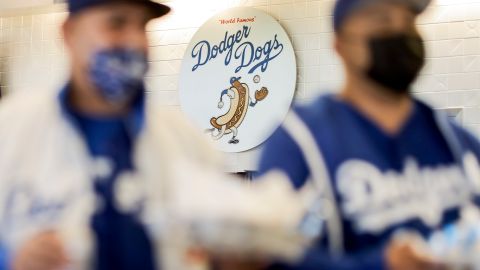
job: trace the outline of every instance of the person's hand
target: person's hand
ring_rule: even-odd
[[[188,249],[185,255],[185,261],[188,265],[203,266],[199,268],[207,268],[213,270],[266,270],[269,265],[270,264],[265,262],[267,261],[257,256],[255,257],[242,255],[234,253],[216,252],[208,251],[205,249],[197,247],[193,247]]]
[[[216,270],[264,270],[267,268],[268,264],[264,262],[261,262],[257,260],[250,260],[235,258],[216,258],[213,262],[213,269]]]
[[[438,262],[426,255],[419,253],[414,247],[414,242],[401,241],[393,240],[388,246],[385,254],[388,267],[388,269],[393,270],[442,270],[446,269],[446,266]]]
[[[220,255],[218,254],[211,257],[212,270],[266,270],[271,263],[266,258],[258,256],[250,256],[234,254],[222,254]]]
[[[37,235],[26,241],[18,250],[14,255],[12,265],[12,270],[60,270],[64,268],[68,265],[68,261],[66,253],[57,232],[49,231]]]

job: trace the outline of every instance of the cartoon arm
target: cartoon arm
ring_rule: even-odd
[[[250,102],[250,107],[255,107],[256,104],[260,101],[264,100],[268,95],[268,89],[266,87],[262,87],[261,89],[256,91],[255,93],[255,97],[254,102]]]
[[[235,97],[235,92],[230,89],[226,89],[221,92],[220,100],[218,104],[218,108],[220,109],[223,108],[224,105],[223,98],[226,94],[230,99],[234,99]]]

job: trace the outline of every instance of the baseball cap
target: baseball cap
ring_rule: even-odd
[[[386,2],[395,2],[404,4],[410,7],[417,15],[423,12],[427,8],[431,1],[432,0],[337,0],[334,8],[333,15],[333,24],[335,32],[338,32],[341,26],[344,22],[352,13],[365,7],[372,4]]]
[[[163,16],[170,12],[170,8],[168,6],[149,0],[68,0],[68,8],[71,15],[76,14],[86,9],[97,6],[114,4],[121,3],[127,3],[146,6],[152,13],[153,17],[156,18]]]

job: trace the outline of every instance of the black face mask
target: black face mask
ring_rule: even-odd
[[[408,92],[411,85],[417,77],[425,62],[425,48],[421,37],[405,34],[398,34],[393,36],[374,38],[370,40],[369,45],[371,56],[371,65],[367,71],[367,76],[372,80],[389,90],[399,94],[404,94]]]

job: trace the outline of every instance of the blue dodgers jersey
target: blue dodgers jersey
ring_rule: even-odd
[[[316,269],[320,266],[326,269],[384,269],[383,254],[383,247],[397,229],[411,229],[425,236],[429,235],[434,229],[458,219],[460,206],[471,199],[469,185],[464,176],[462,165],[457,162],[447,141],[436,122],[433,110],[419,101],[415,101],[413,112],[401,130],[394,136],[387,134],[374,123],[351,106],[331,95],[320,98],[308,106],[299,107],[294,110],[311,131],[325,160],[342,219],[344,246],[347,256],[339,261],[325,254],[327,239],[323,239],[307,255],[305,259],[296,269]],[[286,173],[296,188],[302,188],[310,177],[310,172],[302,152],[298,145],[282,126],[274,134],[265,145],[259,167],[260,175],[272,170],[280,170]],[[448,122],[464,153],[471,152],[478,158],[480,149],[476,139],[459,127]],[[465,192],[469,193],[466,199]]]
[[[133,142],[129,136],[122,119],[100,119],[77,115],[78,126],[83,133],[92,157],[108,161],[112,168],[111,172],[103,177],[95,179],[93,187],[103,206],[94,213],[90,222],[96,238],[96,252],[95,269],[100,270],[112,269],[119,270],[129,270],[138,269],[151,270],[155,269],[153,249],[152,244],[145,229],[137,216],[131,213],[124,213],[117,208],[115,201],[115,185],[122,174],[135,170],[132,160]]]
[[[92,187],[101,205],[93,215],[91,219],[91,224],[95,237],[95,257],[93,269],[102,270],[112,269],[119,270],[130,270],[134,269],[151,270],[155,269],[155,259],[153,246],[146,229],[139,219],[140,209],[134,213],[127,213],[118,209],[116,201],[115,187],[121,176],[136,170],[133,158],[136,140],[143,128],[145,119],[144,110],[144,98],[143,89],[133,102],[129,113],[121,117],[101,117],[79,113],[73,110],[67,99],[70,89],[68,85],[60,93],[59,100],[65,116],[82,135],[92,158],[97,161],[101,160],[110,165],[104,175],[92,180]]]

